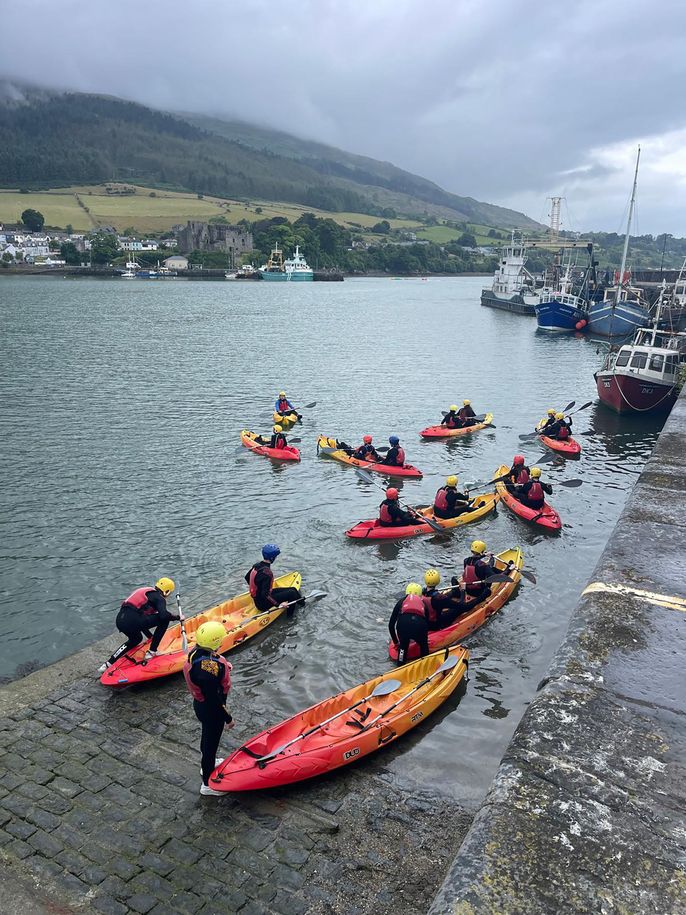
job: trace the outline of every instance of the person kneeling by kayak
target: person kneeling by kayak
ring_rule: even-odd
[[[458,411],[458,419],[463,427],[471,426],[477,424],[476,415],[471,406],[471,401],[467,399],[464,399],[462,408]]]
[[[419,657],[429,654],[428,636],[429,630],[426,605],[422,595],[422,587],[417,583],[411,583],[406,586],[405,597],[400,599],[395,605],[389,623],[389,630],[391,638],[398,647],[398,664],[404,663],[406,654],[411,641],[416,642],[419,648]]]
[[[378,462],[380,459],[379,455],[372,444],[373,440],[372,436],[367,434],[363,436],[363,444],[354,451],[352,456],[357,459],[362,460]]]
[[[396,435],[389,436],[389,443],[391,446],[385,458],[379,462],[386,465],[402,467],[405,463],[405,454],[404,450],[400,445],[399,439]]]
[[[380,504],[378,522],[380,526],[388,527],[393,526],[401,526],[421,524],[422,520],[417,518],[415,515],[403,510],[399,504],[398,498],[399,494],[397,489],[393,487],[389,487],[386,491],[386,499]]]
[[[143,660],[148,661],[157,655],[157,650],[170,622],[179,620],[178,616],[172,614],[167,610],[166,599],[175,589],[174,581],[167,577],[161,577],[152,588],[142,587],[137,589],[122,602],[116,618],[116,628],[127,636],[127,642],[120,646],[99,669],[99,674],[103,672],[123,655],[140,644],[144,636],[152,640]],[[149,632],[154,628],[154,633]]]
[[[541,471],[538,467],[531,468],[531,477],[529,481],[520,487],[517,494],[517,498],[525,505],[533,509],[542,509],[545,503],[545,493],[551,495],[553,491],[551,485],[540,481]]]
[[[275,412],[276,412],[283,416],[287,416],[292,414],[296,415],[298,421],[301,421],[302,415],[297,412],[286,396],[285,392],[281,391],[275,403]]]
[[[441,425],[444,425],[448,428],[459,428],[462,424],[458,418],[458,409],[457,405],[451,405],[449,410],[441,420]]]
[[[258,610],[264,612],[287,603],[297,601],[304,603],[301,593],[298,589],[291,587],[273,587],[274,577],[271,567],[272,563],[280,553],[279,547],[274,544],[266,544],[262,549],[263,560],[255,564],[245,576],[249,586],[249,591]],[[288,616],[292,615],[295,609],[292,605],[288,610]]]
[[[493,559],[492,555],[488,560],[484,558],[486,554],[486,543],[480,540],[474,540],[471,545],[471,555],[464,560],[463,564],[464,568],[463,579],[465,594],[465,598],[470,598],[469,607],[483,600],[489,596],[491,591],[491,585],[484,583],[484,579],[490,578],[494,574]]]
[[[426,585],[423,591],[428,626],[430,631],[440,630],[452,624],[456,618],[467,610],[463,599],[459,583],[452,588],[438,592],[437,587],[440,582],[440,573],[435,569],[428,569],[425,574],[424,578]]]
[[[199,626],[196,633],[196,647],[191,650],[183,667],[183,672],[187,687],[192,696],[195,715],[202,724],[202,734],[200,743],[202,780],[200,794],[220,797],[222,793],[209,787],[209,779],[216,766],[223,762],[223,758],[217,758],[216,754],[224,727],[233,728],[235,722],[225,706],[231,685],[230,679],[231,663],[216,653],[220,647],[226,635],[226,628],[219,621],[208,621]]]
[[[513,465],[505,476],[505,483],[507,490],[511,493],[515,491],[515,487],[528,482],[529,478],[529,469],[525,462],[524,455],[515,455],[513,459]]]
[[[458,516],[469,509],[470,505],[470,500],[469,495],[457,491],[458,478],[454,475],[450,475],[446,480],[446,484],[437,491],[434,502],[433,509],[434,516],[443,519],[453,518]]]

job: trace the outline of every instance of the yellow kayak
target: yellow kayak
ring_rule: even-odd
[[[273,412],[273,420],[274,424],[280,424],[284,430],[291,428],[297,421],[297,413],[293,413],[283,416],[276,412]]]

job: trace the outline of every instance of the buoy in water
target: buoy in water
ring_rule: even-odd
[[[576,330],[582,331],[585,328],[587,324],[587,320],[585,319],[580,319],[575,325]]]

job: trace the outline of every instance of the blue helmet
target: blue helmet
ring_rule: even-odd
[[[273,561],[280,553],[279,547],[275,544],[267,544],[263,546],[262,551],[263,558],[267,561]]]
[[[389,437],[389,443],[393,446],[397,446],[399,443],[399,439],[397,436],[393,435]]]

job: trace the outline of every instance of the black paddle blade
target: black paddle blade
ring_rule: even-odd
[[[526,570],[519,570],[521,576],[534,584],[537,584],[536,576],[532,573]]]
[[[304,407],[305,408],[309,409],[314,407],[318,404],[317,403],[316,401],[308,404],[305,404]]]
[[[565,413],[565,414],[569,412],[575,404],[574,400],[568,404],[560,411],[559,412]]]
[[[583,481],[580,479],[574,479],[568,480],[559,481],[558,485],[564,486],[570,488],[576,488],[582,485]]]
[[[521,434],[517,437],[522,441],[532,440],[536,438],[539,434],[537,431],[532,433]]]

